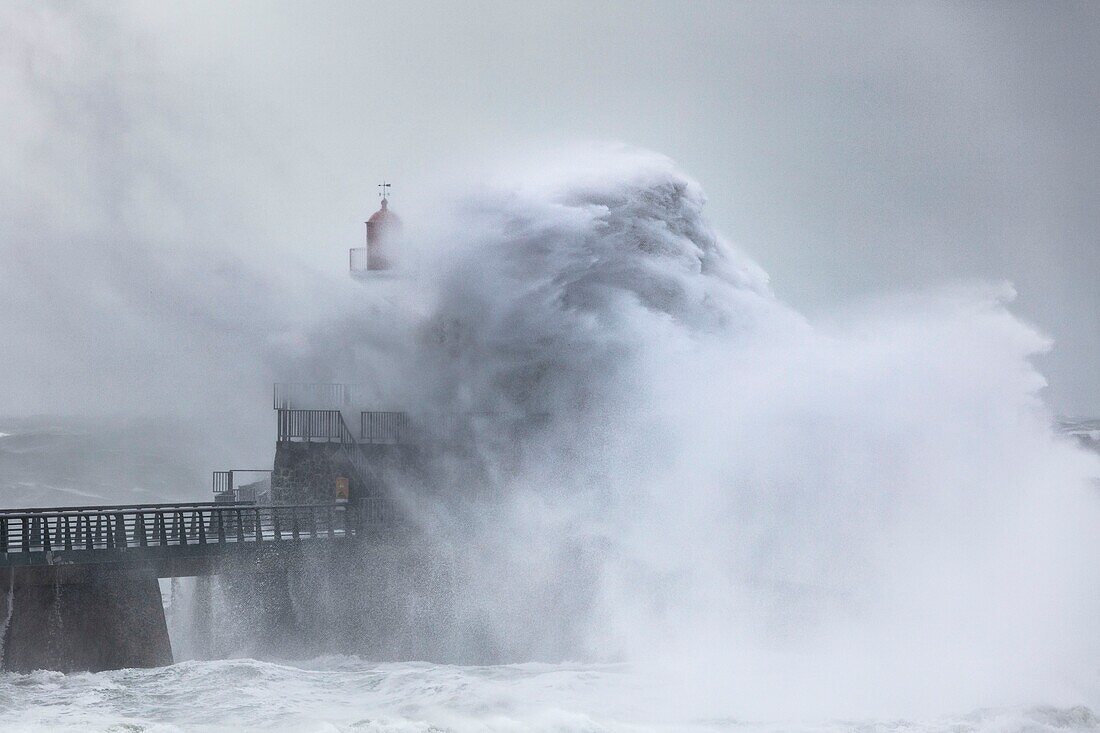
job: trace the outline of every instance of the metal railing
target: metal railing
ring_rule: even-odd
[[[238,479],[238,474],[263,474],[269,477],[272,473],[272,469],[233,469],[225,471],[212,471],[212,491],[218,497],[217,503],[244,501],[253,502],[257,500],[255,488],[256,482],[241,483]],[[249,493],[248,487],[253,487]]]
[[[278,419],[278,442],[296,441],[311,442],[315,441],[349,443],[356,443],[355,438],[346,424],[339,410],[315,410],[279,409],[277,413]]]
[[[0,516],[9,515],[85,512],[93,511],[114,512],[132,510],[153,510],[166,507],[190,509],[225,506],[222,502],[211,502],[183,502],[167,504],[162,503],[84,505],[4,509],[0,509]]]
[[[369,271],[369,256],[367,247],[349,248],[349,271],[353,273],[364,272]]]
[[[339,383],[275,383],[273,387],[273,408],[277,410],[296,409],[334,409],[349,405],[351,401],[352,385]]]
[[[361,411],[360,416],[360,440],[369,443],[379,443],[394,444],[406,442],[411,438],[409,416],[406,412],[383,411]]]
[[[392,501],[378,496],[362,497],[357,504],[358,518],[362,525],[376,525],[393,523],[398,515]]]
[[[232,470],[227,471],[212,471],[212,489],[214,494],[221,495],[231,494],[233,491],[233,481]]]
[[[252,545],[267,542],[297,541],[354,536],[358,527],[358,517],[355,506],[344,504],[267,506],[223,504],[217,506],[163,505],[157,508],[121,508],[75,511],[8,510],[0,514],[0,565],[37,553],[64,553],[109,550],[136,552],[146,548],[222,545],[226,547]]]

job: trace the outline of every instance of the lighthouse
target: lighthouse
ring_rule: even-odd
[[[373,278],[391,275],[398,269],[400,253],[396,251],[398,247],[402,227],[400,218],[389,208],[388,201],[390,183],[379,184],[381,201],[379,210],[372,214],[366,222],[366,242],[364,247],[349,249],[349,269],[352,276],[358,278]]]

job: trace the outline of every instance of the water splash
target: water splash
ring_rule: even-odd
[[[1047,339],[1011,314],[1012,287],[969,283],[937,292],[883,297],[816,324],[775,298],[761,269],[725,242],[705,221],[703,191],[664,157],[628,149],[604,148],[565,155],[502,178],[498,186],[456,206],[435,233],[422,233],[422,278],[409,286],[412,312],[390,319],[355,320],[313,338],[319,353],[356,353],[348,381],[371,381],[388,400],[447,412],[499,415],[495,425],[467,424],[467,441],[413,472],[390,475],[432,542],[453,548],[461,578],[455,625],[437,630],[439,644],[461,659],[628,659],[668,679],[674,701],[723,714],[902,712],[967,708],[977,700],[1009,704],[1032,699],[1075,703],[1096,677],[1091,662],[1100,651],[1094,617],[1100,606],[1094,573],[1097,459],[1056,434],[1032,357],[1051,347]],[[368,289],[365,308],[379,307]]]

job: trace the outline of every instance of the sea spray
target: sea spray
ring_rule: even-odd
[[[1074,701],[1095,681],[1097,589],[1089,559],[1096,556],[1097,497],[1087,481],[1098,473],[1097,460],[1055,434],[1032,358],[1050,343],[1007,309],[1014,295],[1006,285],[965,284],[937,292],[884,297],[815,324],[774,297],[762,270],[717,235],[705,220],[702,189],[662,156],[617,147],[556,155],[448,209],[421,242],[421,278],[405,284],[416,308],[398,318],[352,319],[310,339],[319,354],[352,353],[363,367],[340,377],[370,384],[391,403],[456,415],[493,414],[495,422],[468,420],[463,445],[438,450],[428,467],[389,476],[428,542],[447,547],[456,559],[455,622],[436,628],[437,642],[462,659],[496,661],[584,659],[629,661],[668,681],[669,703],[719,715],[850,714],[965,709],[977,704]],[[378,313],[379,294],[365,287],[362,307]]]
[[[169,637],[174,662],[180,660],[181,643],[177,634],[181,621],[182,611],[180,577],[173,576],[169,580],[167,597],[164,603],[166,614],[166,626],[169,630]],[[161,586],[162,595],[164,585],[162,581]]]

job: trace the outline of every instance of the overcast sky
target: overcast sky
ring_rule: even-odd
[[[1100,3],[534,3],[263,3],[11,4],[0,7],[0,324],[8,346],[0,354],[0,413],[104,407],[72,396],[102,385],[111,394],[182,358],[195,363],[179,379],[196,383],[262,332],[292,316],[256,307],[273,286],[302,290],[329,271],[343,276],[347,247],[358,245],[381,178],[395,182],[393,206],[408,218],[430,216],[427,193],[448,184],[476,187],[482,170],[510,156],[579,140],[619,140],[668,154],[705,187],[712,222],[767,271],[778,296],[815,319],[873,294],[931,289],[970,280],[1012,281],[1020,294],[1013,309],[1055,339],[1054,352],[1041,361],[1057,411],[1100,415],[1100,240]]]

